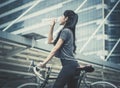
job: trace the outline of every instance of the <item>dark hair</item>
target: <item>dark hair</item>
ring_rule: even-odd
[[[78,21],[78,16],[74,11],[70,10],[67,10],[64,12],[64,16],[69,18],[68,19],[66,22],[66,24],[65,24],[63,29],[66,28],[70,29],[72,31],[73,35],[73,37],[74,41],[73,42],[74,48],[73,52],[75,53],[76,49],[75,39],[76,41],[75,37],[75,33],[76,25]],[[54,44],[56,44],[59,38],[60,34],[62,30],[58,33],[58,35],[56,39],[55,38]]]

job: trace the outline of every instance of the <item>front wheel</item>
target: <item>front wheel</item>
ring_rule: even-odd
[[[118,87],[113,84],[109,82],[102,81],[98,81],[93,83],[92,83],[90,88],[116,88]]]
[[[40,85],[36,83],[25,83],[23,84],[22,84],[16,88],[36,88]]]

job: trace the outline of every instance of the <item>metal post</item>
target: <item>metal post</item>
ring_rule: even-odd
[[[89,38],[88,40],[83,46],[80,50],[79,53],[81,53],[88,44],[92,39],[101,27],[110,15],[119,3],[120,1],[120,0],[114,5],[114,7],[112,9],[105,18],[98,27]]]
[[[81,10],[81,8],[87,1],[88,0],[84,0],[80,6],[75,10],[76,14],[79,10],[80,8]]]
[[[36,0],[35,4],[34,4],[29,8],[22,14],[17,18],[13,21],[6,27],[2,30],[5,31],[7,30],[16,22],[27,13],[33,8],[40,2],[44,0]]]
[[[115,49],[119,43],[120,42],[120,38],[119,38],[115,45],[114,45],[112,49],[108,55],[105,60],[106,62],[108,60],[112,53]]]

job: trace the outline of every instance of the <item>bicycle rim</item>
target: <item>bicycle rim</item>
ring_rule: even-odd
[[[35,88],[39,86],[39,84],[35,83],[26,83],[22,84],[16,88]]]
[[[96,82],[92,83],[90,88],[117,88],[115,85],[109,82],[101,81]]]

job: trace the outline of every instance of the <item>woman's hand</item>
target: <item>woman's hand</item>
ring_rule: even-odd
[[[47,65],[42,62],[41,62],[37,64],[37,66],[42,68],[47,67],[45,66]]]
[[[48,44],[53,44],[53,32],[55,24],[55,19],[54,19],[49,22],[51,22],[50,25],[50,30],[48,34]]]
[[[50,24],[50,25],[52,28],[55,24],[56,23],[56,19],[53,19]]]

